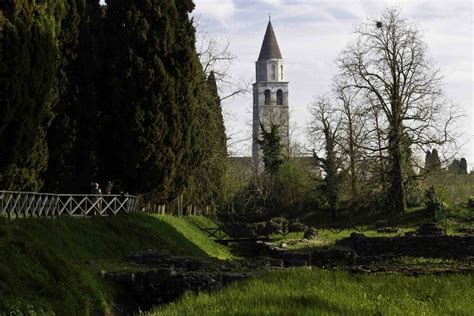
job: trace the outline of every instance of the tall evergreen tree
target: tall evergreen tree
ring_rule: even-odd
[[[0,185],[4,189],[27,190],[38,190],[42,187],[41,175],[47,167],[48,151],[46,143],[46,129],[50,122],[57,94],[56,87],[56,76],[58,48],[56,35],[60,28],[60,22],[62,18],[64,2],[60,0],[34,1],[9,0],[0,2],[0,40],[1,44],[0,69]]]
[[[88,185],[96,175],[97,169],[96,155],[98,123],[98,92],[100,88],[100,58],[101,10],[98,0],[73,0],[67,2],[66,13],[59,36],[60,58],[60,66],[58,70],[59,92],[58,104],[55,109],[56,115],[48,131],[48,142],[50,150],[49,163],[46,181],[46,187],[48,191],[76,192],[88,189]]]
[[[459,170],[460,174],[465,174],[469,173],[467,171],[467,160],[465,158],[461,158],[460,161],[459,166]]]
[[[107,5],[107,13],[105,17],[106,47],[106,86],[104,90],[107,94],[102,100],[101,117],[102,133],[100,158],[103,177],[120,180],[129,192],[156,192],[155,198],[160,201],[170,199],[184,189],[189,176],[187,172],[195,167],[196,163],[193,158],[197,150],[195,135],[196,121],[195,114],[199,100],[198,86],[202,81],[199,62],[195,50],[195,31],[188,14],[195,8],[191,0],[176,1],[172,0],[155,1],[145,0],[130,1],[124,0],[108,0]]]
[[[439,171],[441,166],[441,164],[438,153],[436,149],[433,149],[431,153],[429,150],[428,150],[426,154],[425,161],[425,169],[428,171]]]
[[[198,136],[199,154],[195,156],[199,163],[193,171],[189,186],[189,198],[195,213],[200,210],[213,209],[222,202],[223,196],[223,179],[225,171],[227,156],[226,137],[221,105],[214,73],[211,71],[206,81],[206,85],[202,85],[202,98],[197,111],[198,123],[196,130]]]
[[[209,91],[211,96],[210,103],[210,110],[212,114],[213,118],[213,129],[215,130],[214,139],[214,145],[218,153],[222,156],[227,156],[227,139],[222,111],[221,101],[220,97],[218,93],[218,89],[214,72],[211,71],[207,79],[207,83]]]
[[[448,169],[450,171],[456,174],[467,174],[467,162],[465,158],[461,158],[460,160],[458,159],[454,159],[450,165]]]

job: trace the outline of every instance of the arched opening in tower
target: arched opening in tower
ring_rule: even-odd
[[[277,89],[277,105],[283,105],[283,92],[280,88],[278,91]]]
[[[266,89],[264,93],[265,95],[265,105],[270,105],[270,101],[271,97],[270,94],[270,90],[268,89]]]

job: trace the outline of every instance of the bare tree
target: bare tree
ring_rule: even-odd
[[[411,147],[426,148],[435,144],[440,146],[453,140],[450,133],[450,127],[455,115],[447,106],[442,94],[440,74],[427,57],[427,48],[418,29],[405,21],[396,9],[387,9],[378,22],[371,21],[356,28],[357,40],[345,49],[338,61],[341,77],[347,82],[347,86],[362,91],[361,95],[365,95],[375,101],[383,117],[382,123],[386,123],[386,131],[379,127],[378,131],[384,131],[389,162],[388,179],[389,183],[388,199],[394,212],[405,212],[404,163]]]
[[[345,83],[337,84],[334,90],[337,100],[337,106],[336,110],[340,112],[340,117],[341,121],[339,134],[336,141],[341,149],[341,154],[347,158],[346,166],[350,179],[350,187],[353,198],[358,195],[360,178],[362,172],[360,168],[363,153],[362,148],[367,145],[368,134],[367,129],[367,122],[369,118],[367,114],[367,107],[362,106],[360,98],[357,98],[358,90],[345,87]]]
[[[238,95],[250,92],[251,82],[245,79],[237,79],[231,76],[229,69],[232,64],[236,59],[230,49],[230,41],[213,37],[212,38],[206,30],[206,23],[203,19],[195,18],[194,22],[197,33],[197,52],[204,72],[207,78],[211,71],[214,72],[215,77],[218,84],[220,99],[222,101]]]

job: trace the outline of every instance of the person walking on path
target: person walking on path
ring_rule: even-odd
[[[93,215],[96,215],[98,211],[100,214],[101,206],[101,201],[98,202],[99,199],[102,194],[102,192],[98,183],[93,183],[92,185],[91,194],[93,195],[91,199],[91,200],[94,206],[95,203]]]
[[[113,187],[113,183],[110,181],[109,181],[105,190],[105,194],[108,195],[110,195],[112,193]]]

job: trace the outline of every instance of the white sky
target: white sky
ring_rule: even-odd
[[[255,81],[255,61],[257,60],[270,12],[275,33],[286,65],[286,77],[290,82],[289,95],[291,115],[290,123],[296,131],[298,141],[305,142],[305,130],[309,115],[307,109],[314,96],[330,92],[331,81],[337,70],[334,61],[349,41],[355,25],[366,21],[367,17],[377,17],[388,5],[400,8],[403,17],[415,23],[423,32],[431,56],[444,75],[445,91],[449,99],[460,105],[466,115],[462,123],[463,145],[459,157],[466,157],[469,165],[474,169],[474,116],[473,91],[474,83],[473,62],[474,58],[473,43],[473,1],[329,1],[307,0],[195,0],[196,8],[193,14],[197,20],[204,21],[204,29],[210,37],[230,42],[230,50],[237,58],[230,67],[229,72],[233,77],[251,82]],[[251,143],[251,123],[252,97],[250,93],[224,102],[225,122],[231,146],[231,155],[250,155]]]

